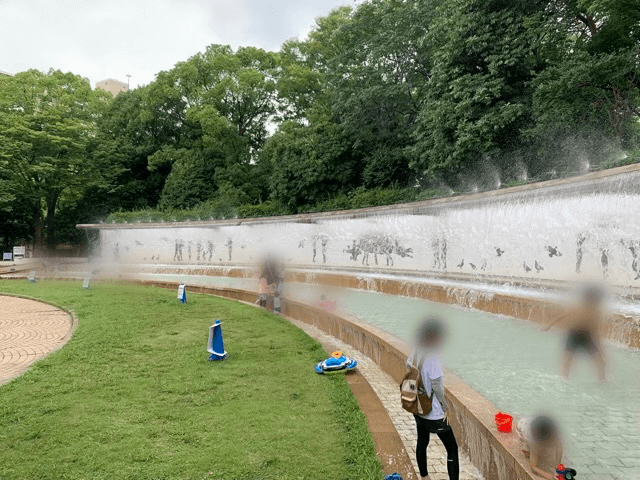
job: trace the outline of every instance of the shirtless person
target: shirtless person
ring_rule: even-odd
[[[522,453],[528,458],[532,472],[544,478],[551,480],[555,479],[556,466],[562,462],[563,450],[558,431],[554,421],[548,417],[544,416],[533,416],[521,419],[518,423],[516,430],[519,440]]]
[[[593,285],[584,290],[581,304],[558,317],[542,329],[546,331],[555,325],[560,325],[568,331],[562,370],[563,377],[567,379],[575,353],[583,349],[595,361],[600,381],[605,381],[605,363],[602,352],[600,337],[604,316],[602,305],[604,295],[601,289]]]

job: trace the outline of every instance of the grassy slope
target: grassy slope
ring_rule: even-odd
[[[174,291],[100,283],[84,292],[78,282],[40,282],[34,285],[20,281],[0,281],[0,291],[34,296],[74,310],[80,322],[73,338],[63,349],[38,362],[25,375],[0,388],[0,478],[12,479],[341,479],[377,479],[382,475],[365,419],[342,376],[317,376],[311,368],[326,355],[318,343],[282,319],[242,304],[213,297],[190,294],[187,305],[179,305]],[[205,348],[208,327],[213,318],[222,318],[225,346],[232,356],[225,362],[207,362]]]

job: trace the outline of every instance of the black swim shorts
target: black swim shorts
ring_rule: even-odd
[[[590,354],[594,353],[599,350],[591,333],[585,330],[570,330],[568,335],[565,350],[572,352],[576,352],[580,350],[583,350]]]

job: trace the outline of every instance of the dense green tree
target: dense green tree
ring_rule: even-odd
[[[265,147],[263,155],[271,164],[271,172],[270,189],[272,197],[291,211],[295,212],[300,206],[312,204],[326,200],[335,195],[351,189],[359,177],[361,166],[355,163],[358,159],[349,152],[349,142],[341,133],[338,126],[332,122],[316,120],[310,127],[293,121],[284,123],[279,130],[270,140]]]
[[[341,52],[349,47],[343,30],[351,21],[352,8],[342,7],[331,12],[327,17],[319,18],[307,41],[292,40],[284,43],[280,57],[283,68],[277,84],[281,106],[279,120],[285,120],[279,126],[278,130],[268,141],[260,154],[258,164],[269,178],[269,194],[277,203],[286,207],[288,211],[296,211],[299,207],[323,201],[334,195],[357,187],[361,182],[362,166],[350,147],[350,141],[331,110],[336,101],[337,76],[334,72],[334,67]]]
[[[178,105],[178,99],[183,103],[175,111],[174,117],[183,131],[178,145],[171,149],[160,150],[149,157],[151,170],[167,164],[173,167],[164,188],[160,205],[166,208],[186,208],[222,194],[234,196],[240,203],[256,203],[266,190],[266,182],[261,186],[254,172],[259,152],[267,138],[267,124],[278,112],[277,83],[279,72],[279,55],[254,48],[241,48],[234,52],[229,46],[211,45],[205,52],[177,65],[174,69],[159,77],[152,89],[173,90],[170,95],[177,100],[171,105]]]
[[[435,19],[427,40],[434,50],[432,74],[419,117],[420,125],[416,133],[414,168],[420,173],[427,174],[442,172],[452,181],[467,166],[481,159],[484,154],[515,148],[520,143],[522,130],[531,126],[532,80],[546,65],[540,49],[546,30],[535,27],[545,22],[547,13],[546,2],[538,0],[528,1],[493,0],[443,0],[438,2]]]
[[[104,205],[110,211],[121,209],[128,210],[155,207],[158,203],[165,180],[170,171],[170,165],[161,165],[151,170],[149,168],[149,157],[165,147],[176,147],[184,134],[178,109],[175,105],[180,101],[171,98],[172,90],[154,85],[119,94],[113,101],[98,124],[100,141],[94,154],[109,158],[120,168],[118,178],[111,184],[106,197],[110,203]],[[90,192],[100,196],[104,195],[104,191]]]
[[[0,77],[0,131],[4,132],[0,138],[0,171],[20,194],[31,210],[36,249],[43,249],[44,229],[49,243],[55,242],[55,215],[58,203],[63,195],[72,191],[85,188],[91,184],[101,184],[105,165],[87,154],[87,148],[96,136],[96,121],[108,100],[107,93],[92,90],[87,80],[75,75],[52,70],[46,73],[31,70],[12,77]]]
[[[407,2],[378,0],[363,4],[355,11],[347,7],[341,7],[319,21],[306,42],[291,41],[284,44],[282,58],[298,68],[287,67],[279,84],[294,85],[293,117],[303,121],[298,124],[285,124],[264,151],[271,159],[273,171],[272,194],[281,203],[293,207],[325,200],[335,194],[348,192],[361,187],[374,187],[411,184],[415,176],[408,166],[407,147],[413,143],[411,134],[419,107],[419,93],[428,76],[428,54],[418,46],[420,37],[425,32],[427,15],[421,14],[417,0]],[[303,179],[295,174],[296,157],[306,175]],[[291,198],[286,198],[288,192],[292,193]]]
[[[211,45],[202,53],[197,54],[187,61],[180,63],[170,72],[186,105],[183,117],[191,109],[212,107],[218,115],[225,118],[236,127],[239,135],[248,138],[250,147],[255,150],[261,148],[266,136],[266,122],[276,111],[276,86],[278,71],[278,55],[253,47],[240,48],[234,52],[229,46]]]
[[[22,196],[17,184],[12,183],[9,178],[0,176],[0,245],[3,252],[11,252],[11,248],[22,243],[33,236],[32,217],[33,210],[30,206],[30,199]]]
[[[563,31],[573,33],[558,39],[551,55],[547,47],[547,68],[533,81],[536,88],[533,96],[536,120],[534,135],[544,138],[550,131],[579,132],[597,136],[614,138],[618,147],[627,148],[637,141],[637,119],[640,115],[640,4],[632,0],[569,0],[555,5],[557,23],[564,26]]]
[[[637,50],[640,45],[640,4],[635,0],[565,0],[566,8],[561,13],[561,19],[569,24],[569,29],[580,33],[576,40],[584,45],[592,53],[614,53],[621,50],[632,49]]]
[[[337,33],[340,43],[347,46],[338,52],[332,62],[332,72],[335,78],[336,92],[332,107],[333,116],[337,119],[346,137],[351,139],[353,155],[360,156],[363,167],[361,174],[362,185],[369,188],[414,184],[416,175],[410,168],[409,147],[414,144],[412,135],[430,74],[432,53],[429,46],[424,44],[423,39],[429,31],[432,13],[426,0],[374,0],[362,4]]]
[[[132,209],[173,218],[242,215],[282,213],[375,204],[428,196],[430,183],[444,181],[454,189],[494,188],[514,180],[544,179],[583,171],[593,165],[635,160],[640,154],[640,4],[635,0],[372,0],[338,8],[318,19],[307,38],[286,40],[277,54],[252,47],[211,46],[169,70],[160,72],[151,84],[119,95],[114,100],[91,90],[87,81],[71,74],[28,72],[0,79],[0,241],[6,246],[33,234],[37,242],[82,241],[72,224],[99,220],[113,212],[130,220]]]

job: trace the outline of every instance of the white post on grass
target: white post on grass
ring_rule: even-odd
[[[177,298],[179,299],[180,303],[186,303],[186,285],[184,284],[180,284],[178,288],[178,293]]]

